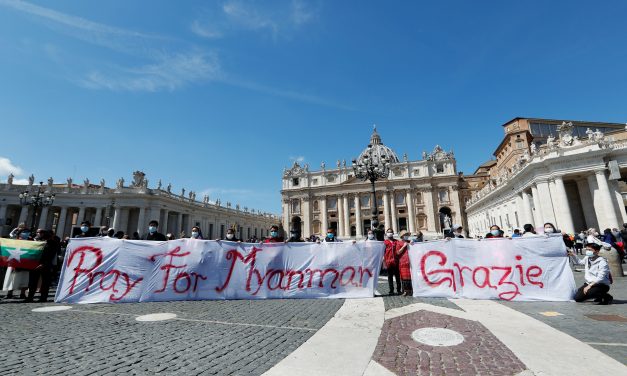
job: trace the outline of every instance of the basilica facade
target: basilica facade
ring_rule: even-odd
[[[69,178],[65,184],[55,184],[51,177],[46,183],[37,184],[33,175],[28,180],[28,184],[13,184],[13,175],[8,176],[7,183],[0,184],[0,236],[6,236],[19,222],[31,226],[33,221],[38,228],[52,229],[59,237],[72,236],[82,221],[90,221],[93,226],[107,226],[130,235],[136,231],[141,235],[146,234],[149,220],[156,220],[160,222],[159,231],[163,233],[170,233],[176,238],[190,234],[193,226],[200,227],[205,239],[224,238],[227,229],[235,229],[237,238],[265,237],[268,233],[270,226],[278,223],[278,216],[242,207],[238,204],[222,203],[218,200],[210,201],[208,195],[198,200],[195,192],[186,192],[183,188],[180,193],[173,193],[171,185],[163,186],[159,180],[156,187],[150,188],[143,172],[135,171],[129,184],[121,177],[113,187],[107,187],[102,179],[99,184],[93,184],[87,178],[80,184],[76,184]],[[34,210],[32,206],[20,204],[19,194],[28,190],[31,195],[40,192],[47,196],[55,194],[53,205]]]
[[[470,197],[470,186],[464,177],[457,172],[454,154],[436,146],[431,153],[423,152],[421,160],[410,161],[405,153],[401,159],[392,149],[384,145],[379,134],[375,129],[363,154],[371,150],[376,155],[385,155],[390,162],[389,177],[376,181],[376,210],[374,210],[370,182],[357,178],[352,166],[338,160],[335,166],[330,168],[323,162],[318,171],[312,171],[309,165],[295,162],[291,168],[284,170],[282,181],[282,224],[285,229],[296,229],[304,237],[324,234],[328,228],[334,228],[340,238],[362,239],[370,227],[374,211],[378,222],[396,233],[407,230],[413,233],[420,231],[429,238],[438,237],[453,224],[465,224],[464,201]]]

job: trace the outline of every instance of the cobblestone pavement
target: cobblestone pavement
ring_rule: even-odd
[[[391,309],[397,308],[417,303],[422,303],[460,310],[459,307],[445,298],[416,298],[409,296],[408,297],[399,295],[389,295],[389,287],[387,281],[380,279],[377,290],[383,298],[385,306],[385,310],[387,311]]]
[[[583,303],[567,302],[499,302],[506,306],[528,315],[572,336],[583,342],[589,343],[593,347],[624,364],[627,364],[627,322],[618,320],[627,320],[627,277],[614,278],[610,292],[614,297],[614,304],[605,306],[598,305],[591,301]],[[584,283],[584,272],[574,272],[577,287]],[[598,315],[602,318],[610,319],[610,321],[604,321],[592,318],[586,315]]]
[[[23,375],[51,375],[55,374],[90,375],[117,375],[125,373],[136,375],[166,374],[171,375],[260,375],[301,345],[329,320],[343,304],[343,300],[264,300],[260,301],[198,301],[158,303],[75,305],[70,310],[57,312],[31,312],[33,308],[54,306],[50,304],[0,304],[3,334],[0,340],[3,355],[0,359],[0,374]],[[176,313],[177,319],[158,322],[137,322],[136,316],[160,312]]]
[[[527,367],[503,344],[481,324],[477,322],[426,311],[420,311],[387,320],[384,325],[372,359],[398,375],[514,375],[519,373]],[[464,342],[449,346],[431,346],[417,342],[412,337],[412,332],[420,328],[445,328],[461,334]]]

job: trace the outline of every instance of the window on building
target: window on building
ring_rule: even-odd
[[[317,211],[315,212],[319,211],[319,201],[317,200],[315,200],[313,204],[313,207],[314,211]]]
[[[423,202],[423,196],[421,192],[417,192],[416,195],[416,203],[418,204],[422,204]]]
[[[312,180],[312,185],[316,185],[318,184],[318,180],[319,179],[315,178],[313,179]]]
[[[350,209],[354,209],[355,207],[355,200],[351,198],[349,198],[349,207]]]
[[[299,186],[299,178],[293,178],[292,181],[293,186]]]
[[[405,195],[401,193],[396,193],[395,196],[395,201],[396,205],[405,205]]]
[[[337,210],[337,199],[335,198],[329,198],[327,202],[327,206],[329,210]]]
[[[438,191],[438,193],[439,201],[442,203],[447,202],[449,201],[449,197],[448,190],[446,189],[442,189]]]
[[[370,201],[370,196],[366,195],[361,197],[361,203],[362,207],[369,207]]]
[[[297,200],[292,200],[292,213],[300,213],[300,200],[296,199]]]
[[[443,173],[444,171],[444,165],[440,163],[436,165],[436,173]]]

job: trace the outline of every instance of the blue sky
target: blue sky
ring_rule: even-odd
[[[489,157],[502,138],[501,123],[517,116],[627,122],[627,23],[627,1],[549,1],[234,1],[101,1],[0,1],[0,180],[12,171],[22,180],[33,172],[38,180],[52,176],[58,181],[104,178],[111,187],[121,175],[128,181],[133,170],[144,170],[153,187],[159,178],[178,192],[183,187],[246,206],[279,213],[281,169],[297,159],[317,168],[323,160],[330,166],[338,159],[352,160],[366,145],[375,122],[385,144],[415,160],[438,144],[457,153],[458,169],[468,174]]]

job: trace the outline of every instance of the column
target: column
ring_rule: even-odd
[[[61,207],[59,218],[55,232],[57,236],[58,236],[62,239],[63,239],[66,225],[67,213],[67,207]]]
[[[349,199],[348,195],[344,195],[342,199],[343,203],[344,225],[344,236],[346,237],[350,237],[351,233],[350,228],[350,218]]]
[[[289,199],[285,198],[282,202],[282,214],[283,228],[285,229],[289,229],[290,215],[289,211],[290,209],[290,203]],[[217,227],[217,222],[216,225]]]
[[[356,227],[356,238],[359,239],[363,237],[363,230],[362,232],[363,222],[361,216],[361,210],[360,203],[361,205],[360,194],[358,193],[357,192],[354,198],[355,213]]]
[[[76,224],[80,226],[80,224],[84,221],[85,213],[86,208],[84,206],[80,206],[82,207],[79,207],[79,211],[78,213],[77,220]]]
[[[539,224],[540,226],[548,222],[553,223],[557,222],[555,220],[554,210],[552,202],[552,198],[550,193],[550,189],[548,181],[545,181],[537,183],[538,197],[540,203],[541,209],[541,216],[542,220]]]
[[[301,237],[306,238],[310,236],[312,231],[310,198],[305,196],[302,201],[302,208],[303,218],[301,232],[302,230]]]
[[[183,213],[179,213],[177,217],[176,218],[176,225],[174,228],[174,230],[169,231],[172,232],[173,232],[174,236],[177,237],[180,235],[181,231],[185,231],[183,229]],[[187,233],[187,231],[184,232]]]
[[[388,228],[391,228],[390,212],[389,201],[389,195],[387,190],[383,192],[383,196],[384,214],[385,230],[387,231]],[[376,201],[376,197],[374,197],[374,202],[370,204],[372,205],[370,206],[375,205]]]
[[[459,196],[459,187],[457,186],[451,186],[449,192],[451,196],[451,201],[453,205],[453,209],[455,213],[453,218],[451,219],[454,221],[453,224],[458,224],[463,226],[462,219],[462,211],[461,209],[462,207]]]
[[[137,228],[136,230],[140,235],[146,232],[146,224],[145,222],[146,210],[143,206],[139,208],[139,213],[138,217]]]
[[[415,226],[415,206],[414,206],[412,190],[411,189],[406,191],[406,203],[408,211],[408,226],[409,230],[413,235],[416,231]]]
[[[22,206],[19,217],[18,224],[25,223],[28,218],[29,206]]]
[[[605,170],[597,170],[595,173],[596,181],[598,189],[595,193],[594,201],[595,203],[595,210],[597,214],[597,218],[599,219],[599,232],[602,232],[606,228],[618,227],[618,219],[615,212],[613,202],[614,198],[611,194],[606,176],[605,175]],[[597,195],[598,193],[599,199],[597,200]],[[599,205],[596,204],[598,200]]]
[[[436,224],[439,219],[435,215],[433,195],[433,190],[429,189],[422,190],[424,203],[426,211],[427,219],[427,231],[432,232],[437,232]]]
[[[38,224],[38,228],[45,229],[46,229],[46,225],[48,217],[49,209],[49,207],[43,207],[41,210],[40,218]],[[32,231],[36,231],[36,229],[32,229]]]
[[[342,197],[338,195],[337,197],[336,195],[336,204],[338,221],[337,236],[344,236],[344,223],[343,206]]]
[[[95,219],[93,224],[96,228],[97,227],[101,225],[102,211],[102,207],[98,207],[96,208]]]
[[[122,218],[121,219],[122,214],[122,210],[121,207],[116,206],[114,212],[113,225],[112,227],[117,231],[121,230],[118,228],[120,227]]]
[[[558,219],[558,228],[567,233],[571,234],[575,232],[574,225],[567,195],[562,176],[557,176],[555,178],[556,198],[555,196],[556,204],[555,208]]]
[[[321,222],[321,226],[320,230],[321,234],[326,234],[326,232],[328,228],[328,219],[327,204],[327,200],[326,196],[322,196],[319,201],[320,202]]]
[[[394,191],[392,191],[390,195],[390,203],[392,228],[394,233],[398,235],[398,230],[397,211],[395,199],[395,195],[396,195]]]
[[[591,193],[591,189],[587,179],[581,179],[577,181],[577,187],[586,225],[589,228],[598,228],[598,223],[594,207],[594,201]]]
[[[164,209],[164,214],[163,219],[164,217],[163,223],[160,223],[159,230],[160,233],[166,234],[168,231],[168,227],[169,211],[168,209]],[[174,235],[177,236],[177,234]]]
[[[543,225],[542,218],[543,220],[542,214],[542,210],[539,195],[539,193],[536,185],[532,185],[531,190],[532,188],[532,196],[534,207],[533,215],[534,223],[534,228],[538,227]]]
[[[609,186],[612,193],[615,198],[615,203],[617,214],[617,218],[623,222],[623,223],[627,223],[627,213],[625,207],[624,200],[620,191],[618,183],[615,179],[609,182]],[[622,226],[617,226],[618,230]]]
[[[533,216],[533,212],[531,204],[531,200],[532,200],[529,193],[525,191],[521,192],[522,209],[523,217],[525,218],[522,219],[524,223],[521,225],[523,226],[528,223],[535,223],[534,217]]]

